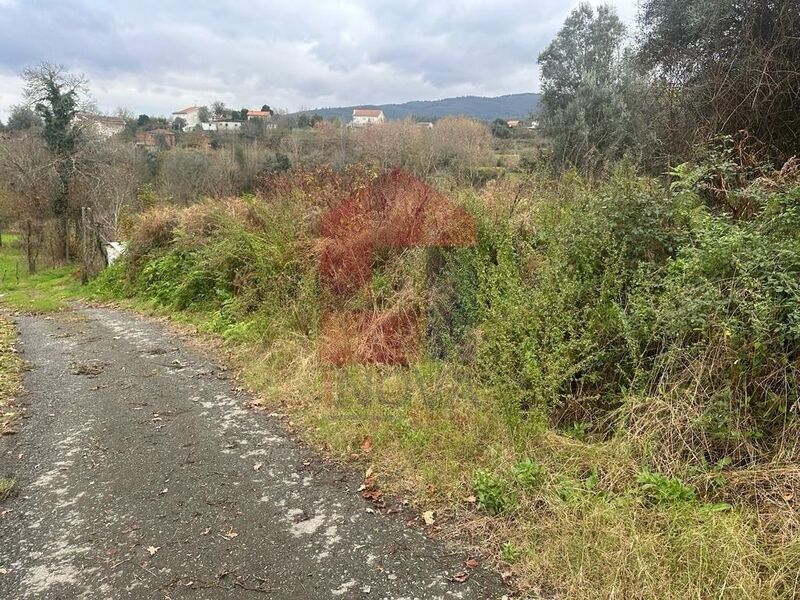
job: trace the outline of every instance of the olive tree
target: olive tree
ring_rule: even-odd
[[[644,108],[646,96],[644,80],[636,75],[633,62],[625,49],[626,29],[611,7],[601,6],[595,10],[589,4],[582,4],[568,16],[556,37],[537,59],[541,69],[542,94],[539,118],[541,130],[552,142],[554,159],[559,166],[595,168],[628,154],[639,155],[643,147],[650,142]]]

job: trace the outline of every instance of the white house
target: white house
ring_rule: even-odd
[[[247,110],[247,121],[260,121],[263,125],[265,129],[277,129],[277,124],[272,120],[273,116],[273,111],[269,110],[268,111],[256,110]]]
[[[351,125],[356,127],[360,127],[379,124],[385,122],[385,119],[383,111],[378,109],[368,109],[358,108],[353,110]]]
[[[125,120],[121,117],[106,116],[87,112],[81,112],[76,115],[77,120],[92,130],[104,140],[124,131],[126,125]]]
[[[186,124],[184,128],[184,131],[190,130],[200,123],[200,114],[201,107],[196,106],[192,106],[172,113],[172,120],[178,118],[182,118]]]
[[[210,123],[212,130],[217,131],[236,131],[240,130],[242,126],[242,121],[217,120],[219,121],[213,121]]]

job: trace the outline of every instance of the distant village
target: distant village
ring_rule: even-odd
[[[169,118],[141,115],[133,121],[135,125],[134,137],[136,144],[141,146],[169,148],[175,145],[177,134],[192,132],[212,132],[235,133],[254,126],[262,130],[278,129],[280,119],[286,121],[287,115],[279,115],[267,105],[254,109],[231,110],[216,102],[212,108],[194,105],[172,112]],[[77,115],[78,121],[91,128],[100,138],[110,138],[131,128],[131,119],[120,116],[107,116],[91,112],[82,112]],[[347,127],[362,128],[381,125],[387,121],[382,109],[371,108],[354,108],[351,119],[343,125]],[[525,128],[531,130],[538,129],[538,122],[534,120],[525,121],[516,119],[509,120],[497,119],[494,124],[509,129]],[[296,117],[299,127],[312,126],[323,119],[318,114],[310,115],[302,113]],[[435,127],[435,121],[419,121],[415,124],[420,128],[431,129]]]

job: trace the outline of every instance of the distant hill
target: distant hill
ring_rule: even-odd
[[[402,119],[408,117],[416,117],[420,119],[434,119],[447,116],[463,115],[480,120],[489,121],[499,118],[525,118],[538,107],[539,93],[521,93],[492,97],[466,96],[430,101],[412,101],[400,104],[384,104],[380,105],[368,104],[353,106],[326,108],[321,108],[299,112],[294,114],[318,114],[326,118],[339,117],[345,122],[351,120],[353,108],[374,108],[383,110],[386,119]]]

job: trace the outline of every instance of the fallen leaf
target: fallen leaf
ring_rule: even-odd
[[[365,453],[369,453],[372,451],[373,447],[373,443],[370,437],[366,437],[362,443],[361,444],[361,448]]]
[[[508,583],[513,577],[513,571],[509,570],[505,570],[507,571],[502,571],[500,574],[503,581],[503,582]]]
[[[430,510],[422,513],[422,517],[425,524],[427,525],[431,525],[435,524],[434,511]]]
[[[200,535],[204,535],[202,536],[208,535],[211,531],[211,527],[208,527],[208,528],[203,531],[202,531]]]
[[[468,503],[472,503],[473,504],[477,502],[477,500],[476,496],[472,495],[468,496],[469,497],[464,498],[464,501]]]
[[[372,467],[370,467],[366,470],[365,475],[365,480],[369,480],[373,474],[373,470]]]
[[[160,549],[160,547],[156,547],[151,545],[147,549],[150,555],[151,556],[155,555]]]
[[[0,568],[0,574],[4,575],[9,573],[9,570],[5,568]]]
[[[164,488],[158,495],[163,495],[167,493],[168,492],[168,488]]]
[[[452,575],[451,580],[458,583],[462,583],[466,581],[471,575],[466,571],[460,571]]]
[[[473,557],[469,557],[465,562],[465,566],[470,569],[474,569],[478,567],[479,565],[479,561],[475,558]]]
[[[294,524],[299,523],[310,519],[311,517],[306,512],[301,510],[299,513],[294,515],[293,520]]]
[[[223,534],[225,538],[232,539],[238,536],[239,534],[232,529],[232,526],[227,533]]]
[[[369,500],[373,502],[380,502],[383,496],[383,492],[381,490],[374,489],[363,492],[363,498]]]
[[[263,464],[262,462],[257,462],[259,463],[255,463],[253,467],[253,470],[256,471],[260,470],[262,468]]]

